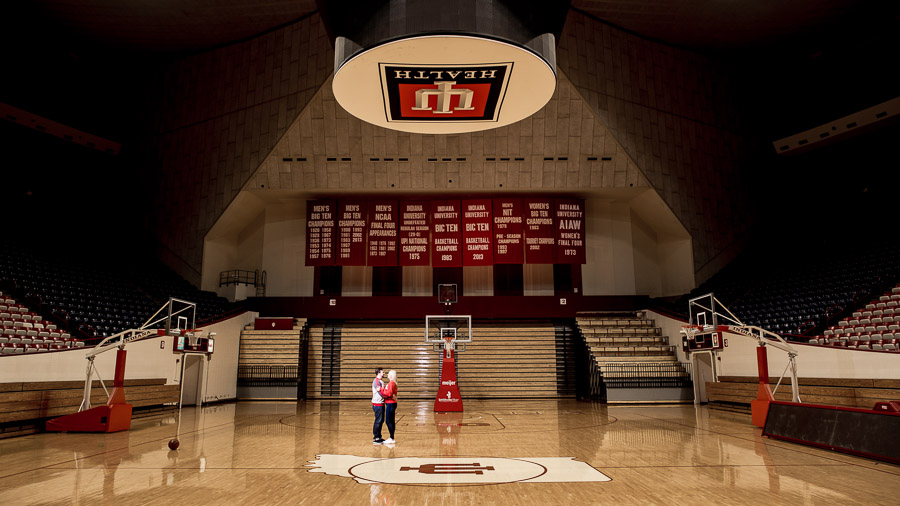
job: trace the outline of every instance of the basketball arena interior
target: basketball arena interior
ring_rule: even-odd
[[[0,269],[0,498],[2,504],[698,504],[895,504],[900,493],[900,242],[897,225],[900,5],[882,0],[713,1],[709,0],[227,0],[44,0],[4,5],[0,106],[2,159]]]

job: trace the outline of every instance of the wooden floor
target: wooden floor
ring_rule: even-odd
[[[433,414],[430,402],[402,402],[398,410],[397,443],[392,447],[371,445],[372,408],[363,401],[312,401],[296,403],[249,403],[225,404],[183,410],[179,450],[171,453],[166,446],[177,428],[172,414],[135,420],[131,431],[111,434],[43,434],[0,440],[0,504],[382,504],[386,505],[531,504],[895,504],[900,494],[900,467],[759,437],[748,416],[688,406],[608,406],[574,401],[468,400],[460,416]]]

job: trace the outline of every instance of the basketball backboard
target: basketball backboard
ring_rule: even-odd
[[[439,284],[438,289],[439,303],[444,304],[453,304],[457,303],[457,284]]]
[[[713,329],[717,327],[716,301],[712,292],[689,300],[689,324],[701,327],[705,330]]]
[[[425,342],[431,344],[442,343],[448,338],[457,343],[468,343],[472,342],[472,327],[471,316],[467,315],[426,315],[425,336]]]

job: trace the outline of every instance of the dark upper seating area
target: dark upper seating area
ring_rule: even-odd
[[[15,245],[9,245],[0,250],[0,289],[28,307],[34,314],[68,332],[75,338],[107,337],[122,330],[139,327],[172,296],[197,303],[197,319],[202,320],[226,313],[235,308],[233,304],[211,292],[200,291],[159,261],[147,256],[124,255],[121,259],[114,259],[85,256],[79,258],[65,257],[50,248],[34,251]]]
[[[809,336],[840,319],[873,297],[877,297],[894,285],[900,276],[900,257],[897,253],[900,240],[893,238],[867,240],[864,245],[836,239],[816,245],[798,243],[789,248],[780,247],[766,250],[757,248],[746,251],[719,273],[690,293],[678,299],[670,309],[683,314],[687,311],[687,302],[690,298],[711,292],[745,324],[758,326],[780,334]]]

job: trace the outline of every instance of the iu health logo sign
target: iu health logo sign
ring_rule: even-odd
[[[386,121],[391,122],[477,121],[497,122],[514,63],[505,63],[466,65],[423,65],[379,64],[385,105]]]
[[[459,34],[414,36],[390,41],[359,51],[336,65],[332,86],[335,98],[342,108],[357,118],[379,127],[421,134],[453,134],[480,131],[509,125],[532,115],[546,105],[557,87],[554,60],[555,40],[551,34],[542,35],[541,45],[548,48],[550,59],[527,47],[474,35]],[[347,41],[338,36],[341,47]]]

